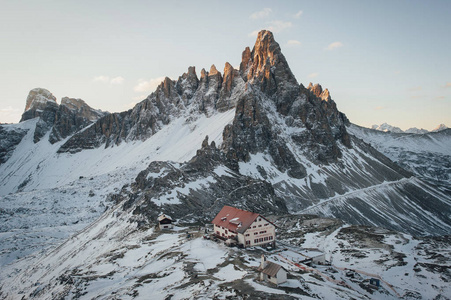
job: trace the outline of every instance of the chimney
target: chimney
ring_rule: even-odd
[[[263,269],[267,266],[265,265],[267,265],[265,256],[262,254],[261,257],[261,263],[260,268]]]

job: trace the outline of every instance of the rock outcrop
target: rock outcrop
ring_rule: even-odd
[[[26,103],[25,111],[22,115],[20,122],[39,117],[39,120],[36,124],[34,135],[34,142],[37,143],[50,129],[52,131],[48,139],[52,144],[65,138],[84,128],[106,114],[106,113],[92,108],[80,99],[68,98],[66,97],[62,99],[61,105],[57,105],[56,98],[48,90],[41,88],[35,88],[29,92]]]
[[[270,31],[261,31],[253,49],[246,48],[242,55],[242,61],[240,65],[240,75],[247,84],[245,93],[237,100],[235,120],[232,125],[225,129],[223,149],[232,156],[245,161],[249,159],[250,154],[268,151],[281,171],[288,171],[291,177],[301,178],[306,175],[304,167],[297,162],[291,150],[286,147],[287,141],[281,138],[279,130],[268,117],[273,106],[285,121],[284,126],[291,127],[293,132],[290,137],[301,148],[305,149],[305,154],[313,161],[320,163],[330,163],[341,157],[340,144],[351,148],[350,139],[345,126],[348,121],[344,114],[339,112],[327,89],[323,91],[319,84],[311,85],[307,89],[297,83],[279,46]]]
[[[58,110],[56,113],[55,120],[49,140],[52,144],[65,138],[86,127],[99,119],[107,113],[93,109],[84,101],[79,99],[64,97],[62,100]]]
[[[24,121],[38,117],[40,118],[36,125],[36,128],[34,134],[34,143],[38,142],[50,129],[53,125],[55,121],[55,117],[59,107],[56,101],[56,99],[48,90],[40,88],[35,88],[29,92],[26,103],[25,111],[22,115],[20,122]]]

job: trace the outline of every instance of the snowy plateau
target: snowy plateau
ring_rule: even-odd
[[[194,66],[176,80],[165,78],[155,92],[126,112],[108,113],[93,109],[80,99],[64,98],[59,105],[49,91],[40,88],[31,90],[20,124],[0,124],[0,299],[451,299],[451,164],[451,129],[421,134],[384,132],[354,125],[337,108],[328,91],[317,84],[306,87],[297,82],[271,32],[261,31],[252,50],[248,47],[244,50],[239,70],[227,63],[222,74],[213,66],[198,78]],[[262,214],[276,226],[276,248],[243,248],[229,247],[222,241],[211,236],[211,221],[225,204]],[[288,271],[287,281],[277,286],[260,280],[258,269],[262,254]],[[157,218],[163,212],[176,220],[173,230],[161,231],[156,226]],[[307,264],[302,262],[311,253],[323,253],[327,264]]]

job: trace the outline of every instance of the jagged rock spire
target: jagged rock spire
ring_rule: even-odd
[[[272,95],[280,88],[286,85],[293,85],[297,86],[298,84],[288,65],[287,61],[282,53],[279,45],[275,40],[271,31],[263,30],[258,33],[258,36],[256,42],[252,51],[247,47],[242,54],[242,61],[240,65],[240,73],[244,80],[260,85],[262,90]]]

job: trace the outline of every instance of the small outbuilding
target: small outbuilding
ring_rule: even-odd
[[[163,214],[158,217],[158,225],[160,230],[167,229],[172,229],[173,227],[172,223],[173,221],[171,217],[165,214]]]
[[[375,286],[373,287],[379,288],[380,286],[380,280],[376,278],[370,278],[370,285]]]
[[[278,285],[287,281],[287,271],[281,266],[273,262],[267,261],[264,255],[262,255],[261,258],[261,263],[259,269],[258,267],[258,271],[260,271],[260,280],[263,281],[268,281],[277,285]]]

